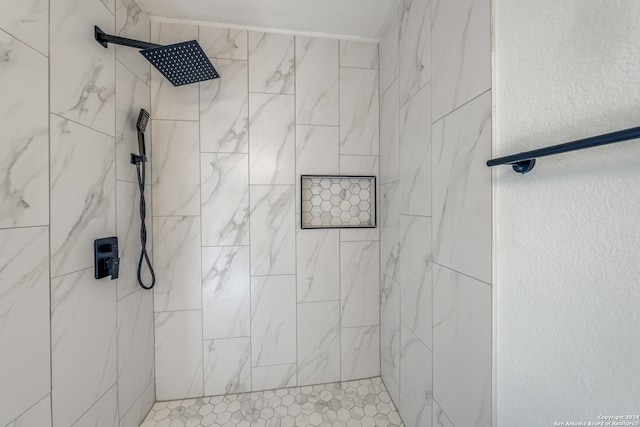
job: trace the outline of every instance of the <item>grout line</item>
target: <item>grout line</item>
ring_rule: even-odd
[[[115,48],[113,53],[114,99],[113,113],[114,111],[113,128],[114,137],[113,140],[113,175],[114,185],[113,189],[114,211],[114,234],[118,239],[118,186],[116,180],[118,168],[117,143],[117,114],[118,98],[117,61]],[[118,341],[118,326],[119,322],[118,315],[118,290],[120,287],[121,279],[115,279],[115,285],[113,307],[115,311],[115,322],[114,326],[115,332],[115,355],[116,377],[115,381],[116,405],[116,409],[117,419],[120,420],[120,411],[119,387],[120,370]],[[115,29],[116,25],[115,8],[115,1],[114,3],[113,24]],[[119,258],[122,245],[118,241],[118,251],[117,255]],[[135,91],[132,95],[135,100]]]
[[[50,63],[49,55],[48,55],[44,53],[32,46],[31,45],[15,35],[1,28],[0,29],[0,33],[4,33],[8,35],[10,37],[16,40],[25,46],[31,49],[40,55],[46,58],[48,63],[49,61]],[[50,39],[49,41],[49,50],[50,48]]]
[[[448,112],[434,121],[432,121],[432,124],[434,124],[441,120],[446,118],[451,115],[455,112],[461,109],[484,95],[488,92],[491,92],[492,88],[490,86],[489,88],[480,93],[459,106]]]
[[[48,103],[47,107],[48,119],[48,162],[47,166],[48,176],[48,236],[48,250],[49,260],[48,270],[49,316],[49,359],[50,375],[49,394],[50,398],[49,413],[51,422],[51,426],[55,425],[53,415],[53,317],[52,276],[51,278],[52,264],[51,225],[52,221],[51,200],[51,187],[52,189],[51,172],[52,159],[51,150],[51,92],[51,62],[50,58],[51,48],[51,2],[48,2],[48,25],[47,32],[49,57],[47,59],[47,89]]]
[[[246,194],[247,192],[248,223],[247,230],[249,246],[249,266],[247,275],[249,286],[249,358],[248,362],[249,366],[249,387],[250,391],[254,392],[253,375],[253,291],[251,274],[253,264],[251,246],[251,216],[252,212],[251,205],[251,158],[250,154],[251,148],[251,96],[249,95],[250,77],[249,39],[248,31],[247,34],[247,111],[247,151],[246,155],[247,175]]]
[[[88,266],[90,267],[85,267],[74,271],[68,272],[55,276],[50,276],[50,279],[56,279],[68,276],[89,270],[91,270],[95,267],[91,266]]]
[[[438,265],[439,267],[447,269],[458,274],[474,280],[480,283],[491,287],[492,285],[489,283],[484,281],[465,273],[461,272],[450,267],[434,261],[431,262],[435,265]]]
[[[50,227],[50,225],[48,224],[45,224],[41,225],[22,226],[12,227],[0,227],[0,231],[9,230],[19,230],[24,229],[41,228]]]
[[[71,423],[71,427],[75,426],[78,421],[83,417],[101,401],[115,386],[116,390],[116,399],[118,399],[117,394],[117,384],[118,382],[116,378],[116,381],[103,393],[79,416]],[[116,405],[116,409],[118,407],[117,403]],[[119,415],[118,413],[118,417],[119,419]]]
[[[70,119],[61,115],[62,114],[55,113],[50,110],[50,115],[54,115],[58,117],[63,120],[73,123],[82,127],[98,133],[102,135],[106,136],[115,140],[115,135],[110,135],[106,133],[81,123],[72,119]]]
[[[204,286],[203,267],[204,263],[202,245],[202,184],[202,137],[201,133],[202,109],[202,82],[198,82],[198,158],[198,178],[199,216],[199,231],[198,235],[199,241],[200,269],[199,273],[200,283],[200,310],[201,332],[201,338],[200,342],[201,352],[202,376],[202,394],[204,397],[205,381],[206,377],[205,368],[204,323]],[[200,41],[200,26],[196,26],[197,40]]]
[[[116,53],[116,62],[120,64],[123,67],[129,72],[139,81],[146,87],[150,90],[150,81],[151,79],[149,77],[149,84],[148,84],[138,76],[136,72],[135,72],[121,60],[117,58],[117,50]],[[116,86],[117,88],[117,83]]]

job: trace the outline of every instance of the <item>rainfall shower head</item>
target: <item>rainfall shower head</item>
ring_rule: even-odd
[[[96,41],[106,48],[108,43],[112,43],[141,49],[140,53],[170,81],[175,86],[179,86],[219,78],[219,75],[196,40],[178,43],[165,46],[106,34],[100,28],[95,25],[94,34]]]

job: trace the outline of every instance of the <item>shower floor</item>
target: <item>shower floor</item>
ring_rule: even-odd
[[[322,426],[347,427],[404,426],[392,401],[379,376],[375,378],[328,384],[281,389],[156,403],[140,427],[179,427],[217,426],[225,427],[238,426],[281,427]]]

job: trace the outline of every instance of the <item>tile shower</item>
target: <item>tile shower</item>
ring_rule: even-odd
[[[16,2],[0,18],[0,51],[9,60],[0,65],[0,93],[12,102],[1,102],[0,121],[8,136],[2,140],[0,219],[0,342],[9,343],[0,353],[0,426],[139,426],[154,402],[225,394],[253,396],[263,390],[293,388],[382,376],[383,384],[407,426],[490,426],[491,204],[490,174],[473,166],[490,153],[491,97],[488,0],[466,0],[467,15],[442,1],[403,0],[379,44],[192,25],[153,22],[132,0],[31,0],[28,7]],[[377,176],[379,229],[304,230],[300,226],[300,178],[301,174]],[[160,43],[198,39],[223,78],[180,88],[171,87],[135,50],[115,45],[105,50],[90,37],[93,24],[117,35]],[[148,224],[158,282],[152,293],[138,289],[135,276],[139,234],[135,170],[129,162],[129,152],[136,152],[134,123],[140,107],[151,111],[151,168],[147,176]],[[118,281],[94,281],[90,248],[94,238],[118,235],[123,263]]]

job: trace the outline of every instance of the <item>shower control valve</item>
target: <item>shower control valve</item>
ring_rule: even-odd
[[[112,280],[118,278],[119,272],[119,266],[120,260],[118,256],[118,240],[116,236],[94,240],[94,253],[95,275],[95,279],[99,279],[110,276]]]

